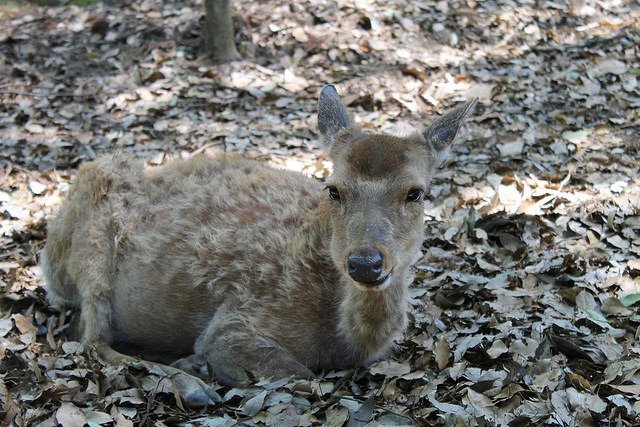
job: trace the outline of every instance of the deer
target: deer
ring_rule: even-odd
[[[104,362],[157,366],[170,376],[187,406],[209,406],[220,400],[210,382],[213,377],[221,385],[242,386],[262,378],[314,378],[317,373],[363,366],[387,357],[407,325],[408,288],[412,280],[412,263],[423,242],[424,202],[433,176],[478,100],[468,101],[432,121],[422,132],[403,137],[363,131],[347,111],[333,85],[325,85],[318,99],[318,129],[325,148],[333,162],[333,171],[324,183],[296,172],[275,169],[263,163],[229,155],[213,158],[202,155],[153,167],[121,155],[110,155],[82,165],[64,203],[50,224],[41,262],[48,302],[54,307],[79,310],[79,337],[95,349]]]

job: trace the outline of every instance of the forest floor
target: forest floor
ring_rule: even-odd
[[[47,7],[0,1],[0,393],[2,425],[209,425],[410,425],[636,425],[640,424],[640,9],[637,2],[624,0],[542,1],[524,0],[382,1],[366,0],[232,1],[238,46],[244,61],[215,66],[201,54],[203,2],[144,0]],[[242,390],[214,385],[223,399],[217,406],[196,410],[185,408],[168,378],[141,368],[104,365],[90,348],[67,337],[72,312],[59,312],[46,305],[38,256],[46,240],[46,224],[63,201],[79,165],[106,153],[123,151],[154,164],[203,152],[213,155],[233,152],[323,179],[330,173],[331,163],[316,143],[316,100],[323,83],[334,83],[365,130],[404,134],[420,127],[448,108],[474,96],[481,99],[445,166],[437,173],[426,208],[424,256],[416,265],[416,279],[411,289],[410,326],[391,360],[362,369],[329,373],[314,381],[263,382]]]

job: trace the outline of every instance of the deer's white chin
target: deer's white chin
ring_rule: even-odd
[[[391,283],[393,270],[391,270],[387,275],[373,282],[360,282],[354,281],[354,283],[359,290],[369,292],[377,292],[382,291],[389,287]]]

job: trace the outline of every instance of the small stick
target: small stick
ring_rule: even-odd
[[[95,94],[75,94],[70,92],[50,93],[36,93],[16,91],[6,90],[0,90],[0,94],[14,95],[18,96],[39,97],[95,97]]]

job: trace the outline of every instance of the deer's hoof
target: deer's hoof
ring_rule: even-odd
[[[192,390],[181,396],[182,397],[186,405],[191,408],[200,408],[214,405],[222,400],[218,393],[212,389],[207,386],[207,390],[200,388]]]
[[[198,408],[215,405],[217,403],[222,401],[222,399],[218,393],[201,380],[185,373],[182,373],[173,377],[174,383],[179,393],[186,405],[192,408]]]

